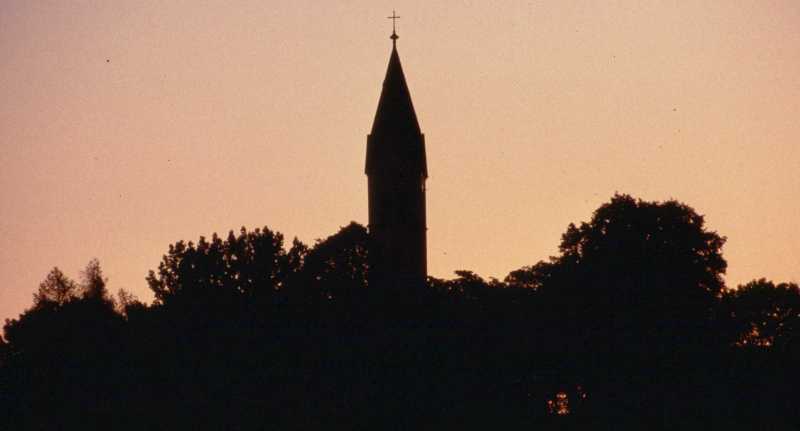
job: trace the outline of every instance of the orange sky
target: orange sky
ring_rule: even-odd
[[[51,267],[58,266],[73,277],[93,257],[99,258],[114,291],[122,287],[150,300],[144,277],[172,242],[239,228],[266,226],[307,242],[333,233],[352,219],[366,224],[365,146],[390,50],[391,10],[397,8],[400,53],[428,149],[429,268],[433,276],[448,277],[458,268],[496,277],[554,254],[567,223],[585,220],[617,190],[650,200],[679,199],[706,216],[708,227],[727,237],[728,283],[733,285],[758,277],[797,282],[800,277],[800,1],[653,2],[625,1],[462,2],[386,1],[311,2],[227,1],[48,1],[4,0],[0,6],[0,238],[0,319],[15,316],[32,303],[32,294]]]

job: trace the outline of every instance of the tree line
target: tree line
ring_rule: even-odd
[[[370,239],[366,228],[354,222],[310,246],[266,228],[173,243],[146,281],[156,300],[148,305],[122,289],[112,296],[98,262],[93,259],[75,282],[55,267],[38,287],[32,306],[16,319],[6,320],[0,347],[0,412],[14,429],[105,428],[117,429],[410,428],[536,426],[546,429],[629,428],[793,429],[797,423],[800,295],[797,285],[758,279],[732,289],[724,285],[723,237],[705,227],[705,218],[678,201],[648,202],[617,194],[593,213],[590,221],[567,226],[557,255],[509,273],[504,279],[485,279],[470,271],[457,271],[453,280],[429,278],[425,286],[410,286],[406,293],[367,284]]]

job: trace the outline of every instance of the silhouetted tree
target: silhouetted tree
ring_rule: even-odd
[[[317,242],[305,255],[301,271],[301,276],[298,282],[304,285],[299,287],[310,295],[328,300],[341,301],[352,301],[355,295],[362,294],[367,285],[368,259],[368,237],[366,228],[358,223],[353,222],[340,229],[337,233]]]
[[[40,283],[38,292],[34,294],[34,306],[38,306],[47,303],[53,303],[58,305],[62,305],[78,296],[79,287],[75,282],[63,274],[59,268],[55,267],[47,274],[45,279]]]
[[[94,299],[113,302],[106,288],[107,279],[104,277],[98,260],[93,258],[81,272],[81,282],[77,283],[68,277],[58,268],[54,267],[40,284],[38,291],[34,295],[34,307],[48,303],[56,304],[60,306],[78,298]]]
[[[196,243],[179,241],[169,247],[168,253],[164,255],[157,271],[150,271],[146,281],[159,302],[165,303],[176,297],[193,298],[222,295],[247,297],[268,296],[283,288],[288,279],[299,270],[306,247],[298,241],[294,241],[291,249],[287,251],[283,247],[283,235],[265,228],[249,232],[243,227],[237,237],[231,230],[225,241],[214,234],[209,242],[204,236]]]
[[[675,201],[647,202],[624,195],[615,195],[610,201],[596,210],[590,221],[578,225],[570,224],[559,247],[560,255],[513,273],[509,281],[522,279],[542,294],[544,318],[551,322],[547,343],[563,357],[560,375],[590,376],[587,391],[592,391],[606,412],[630,410],[654,415],[666,405],[664,394],[678,393],[679,389],[668,385],[677,382],[672,375],[683,373],[688,380],[689,364],[700,359],[714,345],[713,324],[715,305],[724,286],[722,277],[727,267],[720,250],[726,239],[705,228],[704,218],[686,205]],[[638,394],[633,397],[621,395],[627,393]]]
[[[116,294],[117,299],[114,304],[117,312],[121,315],[127,317],[131,313],[137,313],[146,309],[147,305],[138,299],[137,296],[124,289],[119,289],[117,295]]]
[[[531,289],[535,290],[540,288],[544,284],[545,278],[548,273],[547,269],[549,264],[548,262],[541,262],[531,266],[526,266],[510,272],[503,281],[508,287],[517,288]]]
[[[92,259],[81,273],[81,286],[82,296],[85,298],[90,298],[112,300],[106,288],[107,278],[103,276],[103,272],[97,259]]]
[[[794,346],[791,344],[800,343],[800,291],[797,284],[791,283],[781,283],[777,284],[762,278],[726,291],[723,298],[723,309],[731,324],[733,343],[739,347],[773,348],[782,352]]]
[[[731,394],[731,400],[727,401],[737,419],[753,428],[757,425],[772,429],[790,429],[800,418],[796,407],[798,399],[796,386],[800,378],[796,363],[800,358],[800,340],[797,335],[800,328],[800,291],[795,283],[775,283],[762,278],[725,291],[719,308],[720,338],[731,345],[722,364],[733,377],[718,390]]]
[[[122,351],[122,317],[114,311],[113,301],[105,295],[105,282],[97,260],[92,260],[83,274],[84,282],[82,286],[75,283],[55,267],[41,284],[33,306],[15,319],[5,321],[4,332],[7,342],[5,360],[1,361],[10,387],[14,391],[15,427],[37,429],[52,428],[76,422],[82,411],[95,410],[118,390],[120,383],[117,363]]]
[[[450,280],[438,280],[434,283],[434,287],[454,299],[472,301],[481,301],[486,299],[489,294],[489,289],[506,287],[502,283],[495,279],[486,280],[472,271],[466,270],[458,270],[454,272],[457,277]]]
[[[578,226],[570,224],[559,247],[561,255],[528,269],[521,270],[534,286],[538,285],[550,296],[566,306],[577,307],[583,317],[595,326],[605,327],[612,331],[637,332],[653,341],[665,341],[661,336],[683,336],[695,330],[684,326],[704,325],[712,318],[711,311],[724,286],[722,277],[727,267],[720,250],[726,239],[704,228],[704,219],[691,208],[675,201],[659,202],[645,202],[626,195],[615,195],[612,200],[595,211],[591,220]],[[519,278],[519,272],[514,272],[514,278]]]

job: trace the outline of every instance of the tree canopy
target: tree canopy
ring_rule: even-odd
[[[705,228],[704,218],[688,206],[675,201],[649,202],[635,199],[627,195],[617,195],[597,209],[590,220],[579,225],[570,224],[561,239],[560,255],[511,273],[506,282],[537,288],[563,306],[566,313],[580,315],[587,324],[623,326],[633,330],[638,327],[648,333],[641,336],[653,337],[652,330],[672,331],[686,325],[704,325],[712,316],[712,307],[724,288],[723,276],[727,265],[721,249],[726,239]]]
[[[298,241],[294,242],[289,250],[284,249],[284,236],[267,228],[250,231],[243,227],[237,236],[231,230],[224,241],[214,233],[210,241],[201,236],[197,243],[180,241],[169,246],[168,254],[164,255],[157,271],[150,271],[146,281],[158,301],[164,303],[183,296],[196,297],[210,295],[239,295],[247,297],[268,296],[283,288],[292,275],[299,270],[307,248]]]
[[[365,227],[353,222],[309,246],[295,239],[288,245],[281,233],[266,228],[173,243],[146,280],[156,299],[148,306],[121,288],[113,298],[98,260],[91,260],[76,283],[57,268],[48,273],[34,295],[34,305],[17,319],[6,321],[0,344],[0,389],[0,412],[16,430],[87,426],[121,429],[229,427],[232,421],[240,428],[312,428],[344,422],[350,428],[488,427],[499,423],[528,428],[582,429],[612,424],[615,429],[652,427],[694,427],[711,422],[726,429],[749,429],[766,423],[775,429],[797,418],[795,388],[800,296],[797,284],[756,280],[732,290],[724,286],[723,237],[705,227],[705,219],[689,206],[676,201],[650,202],[616,194],[582,223],[567,226],[557,255],[510,272],[502,281],[460,269],[451,280],[429,277],[426,291],[410,302],[396,296],[405,292],[368,285],[370,235]]]
[[[746,347],[765,348],[772,347],[780,350],[797,349],[797,339],[800,328],[800,290],[795,283],[775,283],[762,278],[742,285],[735,289],[727,290],[724,295],[722,309],[731,325],[732,341],[737,346]]]

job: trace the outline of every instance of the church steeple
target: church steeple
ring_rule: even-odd
[[[390,57],[370,135],[374,137],[392,137],[417,136],[421,135],[421,131],[397,50],[396,43],[398,37],[393,30],[392,37],[393,45]],[[427,178],[427,169],[424,148],[406,148],[407,155],[416,160],[416,164],[423,176]],[[378,167],[379,162],[375,160],[379,155],[368,148],[366,167],[366,173],[368,174]]]
[[[371,131],[367,138],[367,150],[365,171],[368,177],[370,252],[370,285],[406,292],[424,285],[427,274],[425,182],[427,178],[427,168],[425,152],[425,140],[420,128],[397,50],[397,35],[393,25],[391,54]],[[392,20],[399,18],[393,13]]]
[[[398,53],[395,45],[392,49],[372,129],[371,134],[420,133],[420,129]]]

